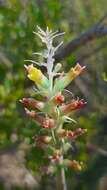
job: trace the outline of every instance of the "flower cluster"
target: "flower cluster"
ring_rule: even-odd
[[[48,155],[46,156],[49,161],[49,166],[46,171],[46,166],[45,171],[51,172],[55,171],[57,165],[60,165],[62,167],[67,167],[76,169],[81,170],[81,165],[78,161],[65,159],[65,157],[68,150],[71,146],[71,141],[74,140],[86,132],[86,129],[78,128],[74,130],[69,130],[63,127],[64,122],[76,122],[70,116],[71,112],[83,108],[87,103],[82,99],[77,98],[77,99],[72,98],[70,103],[67,102],[63,92],[66,87],[71,83],[71,81],[75,79],[85,68],[83,65],[83,67],[78,63],[66,73],[62,72],[62,64],[58,63],[54,65],[54,56],[57,50],[62,44],[62,41],[56,48],[53,44],[53,39],[63,34],[63,33],[53,32],[47,28],[44,32],[40,27],[36,27],[38,28],[38,33],[34,32],[42,41],[46,45],[46,49],[42,52],[35,52],[34,54],[42,56],[44,61],[40,63],[32,60],[25,60],[31,62],[31,65],[25,65],[25,70],[26,68],[28,78],[34,82],[36,86],[36,93],[40,94],[42,100],[40,101],[33,98],[23,98],[20,102],[24,105],[27,116],[31,118],[37,122],[40,126],[40,128],[44,128],[45,134],[38,135],[38,134],[34,135],[33,139],[36,145],[46,150],[50,150]],[[43,66],[47,69],[47,74],[43,73],[39,67]],[[34,63],[36,66],[35,68]]]

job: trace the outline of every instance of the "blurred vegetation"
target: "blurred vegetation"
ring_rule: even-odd
[[[36,38],[32,32],[36,29],[36,24],[44,28],[48,26],[53,30],[65,31],[66,33],[64,37],[64,43],[68,42],[78,36],[82,32],[89,28],[99,20],[107,10],[107,0],[98,0],[65,0],[29,0],[0,0],[0,159],[3,154],[7,155],[10,151],[12,155],[13,152],[21,150],[21,158],[25,158],[23,164],[34,177],[40,175],[39,167],[43,161],[41,158],[43,153],[39,150],[32,146],[32,137],[39,129],[37,125],[26,117],[22,106],[20,105],[19,100],[23,97],[35,96],[32,85],[26,77],[24,70],[24,59],[36,58],[32,53],[41,49],[41,42]],[[73,117],[77,120],[80,127],[87,128],[89,132],[85,136],[80,138],[74,145],[73,158],[84,162],[84,168],[82,172],[78,173],[74,171],[66,171],[68,189],[71,190],[93,190],[98,189],[98,185],[101,177],[106,176],[107,172],[107,127],[107,85],[106,81],[107,71],[107,66],[106,62],[107,58],[107,46],[105,46],[98,51],[94,53],[79,63],[85,65],[86,65],[86,71],[74,82],[68,87],[75,95],[85,99],[88,102],[86,108],[80,112],[74,114]],[[78,49],[67,58],[62,61],[66,71],[76,62],[76,55],[82,55],[91,51],[107,40],[107,37],[103,37],[99,40],[96,40],[88,43],[85,46]],[[41,179],[39,187],[42,189],[53,189],[52,179],[46,178]],[[0,172],[1,185],[0,189],[8,189],[10,181],[6,187],[6,175],[2,175],[2,172]],[[19,189],[25,189],[23,185]],[[107,18],[104,23],[107,24]],[[5,182],[4,187],[3,186],[3,181]],[[15,187],[11,189],[17,189]]]

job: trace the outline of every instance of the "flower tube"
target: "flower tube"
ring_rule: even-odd
[[[34,81],[38,88],[41,89],[49,89],[50,85],[50,83],[46,76],[41,72],[42,71],[33,66],[33,64],[32,64],[28,66],[25,65],[25,67],[28,73],[28,75],[27,75],[30,80]]]
[[[54,93],[61,91],[67,86],[69,85],[71,81],[75,79],[85,68],[85,66],[81,67],[83,66],[79,66],[81,65],[77,63],[75,67],[70,69],[70,70],[66,75],[61,77],[62,78],[57,78],[55,82],[54,89]]]

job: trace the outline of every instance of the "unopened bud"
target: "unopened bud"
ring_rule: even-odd
[[[41,110],[42,108],[43,110],[44,104],[44,103],[40,101],[38,101],[32,98],[23,98],[23,99],[19,101],[26,107],[36,108]]]
[[[82,108],[86,105],[86,102],[83,100],[74,100],[74,101],[68,104],[60,106],[62,107],[60,108],[63,114],[68,114],[72,111]]]
[[[54,69],[54,72],[58,72],[61,68],[62,67],[61,63],[57,63]]]
[[[74,132],[72,131],[67,131],[67,136],[71,138],[71,140],[74,136]]]
[[[33,138],[35,141],[47,144],[51,141],[52,137],[48,136],[37,136],[39,137],[35,136]]]
[[[70,69],[70,71],[68,73],[68,77],[69,77],[71,81],[77,77],[85,68],[85,66],[82,67],[78,62],[75,67]]]
[[[67,130],[63,129],[59,129],[58,131],[57,129],[57,133],[58,137],[63,138],[67,135]]]
[[[75,67],[70,69],[70,70],[65,76],[60,79],[62,80],[56,80],[55,82],[54,89],[54,93],[61,91],[67,86],[70,85],[68,84],[72,82],[71,81],[75,79],[84,69],[86,67],[83,67],[77,63]]]
[[[82,169],[82,163],[77,162],[79,161],[74,160],[70,161],[72,160],[64,160],[64,165],[67,167],[77,170],[81,171]]]
[[[78,128],[74,131],[69,131],[67,132],[67,136],[72,139],[74,139],[83,134],[88,131],[87,130],[87,129]]]
[[[79,128],[75,130],[74,133],[74,137],[77,137],[85,133],[86,131],[87,133],[87,129],[86,129]]]
[[[25,109],[26,114],[32,118],[35,118],[36,114],[36,112],[35,111],[31,111],[26,108]]]
[[[53,119],[47,118],[45,119],[44,120],[42,124],[43,128],[47,128],[47,129],[55,127],[55,124]]]
[[[59,149],[55,149],[52,156],[49,156],[49,158],[51,161],[52,162],[59,162],[61,157],[61,153]]]
[[[58,92],[58,93],[54,98],[54,103],[60,105],[64,102],[65,98],[61,93],[62,92]]]

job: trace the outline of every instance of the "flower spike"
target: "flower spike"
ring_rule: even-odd
[[[87,104],[84,100],[79,98],[75,99],[74,95],[69,91],[65,89],[74,79],[80,75],[85,68],[85,66],[82,66],[78,63],[73,67],[66,73],[62,70],[62,64],[57,62],[55,66],[54,64],[55,60],[55,56],[57,49],[63,44],[62,40],[56,47],[53,42],[54,38],[62,35],[65,33],[58,33],[58,31],[54,32],[47,27],[45,31],[38,26],[37,27],[37,32],[34,32],[41,40],[45,45],[46,47],[43,52],[35,52],[34,54],[42,57],[42,61],[40,62],[33,60],[24,60],[32,63],[32,64],[24,66],[27,72],[28,78],[36,84],[36,88],[34,85],[34,91],[35,95],[34,98],[23,98],[19,101],[24,105],[26,115],[30,118],[34,120],[40,127],[40,131],[37,130],[37,134],[33,137],[34,142],[34,146],[36,146],[44,151],[45,157],[50,165],[44,167],[44,171],[48,174],[52,173],[57,172],[57,169],[71,168],[73,169],[80,170],[82,169],[82,163],[75,160],[69,160],[65,158],[68,151],[71,147],[71,142],[75,140],[80,136],[84,134],[88,130],[80,128],[71,129],[66,129],[66,126],[64,126],[64,123],[69,123],[69,128],[71,122],[72,126],[74,122],[76,127],[77,122],[69,115],[74,111],[82,108]],[[64,91],[70,94],[71,102],[68,103],[67,97],[64,95]],[[46,75],[41,71],[41,66],[46,67]],[[35,63],[37,67],[33,67]]]

